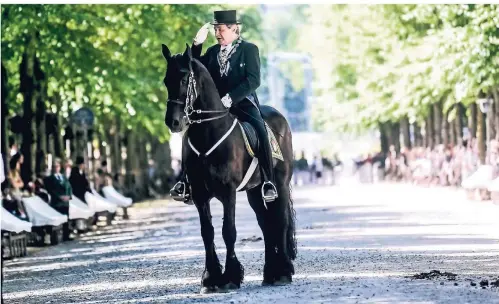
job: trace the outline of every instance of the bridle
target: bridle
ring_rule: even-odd
[[[194,101],[199,97],[196,88],[196,82],[193,71],[190,65],[189,74],[187,88],[187,93],[186,100],[182,101],[177,99],[169,99],[166,101],[181,105],[185,105],[184,110],[185,115],[183,119],[186,119],[186,124],[189,125],[197,123],[197,124],[222,118],[226,116],[229,112],[229,109],[221,110],[208,110],[194,109],[193,106]],[[221,113],[223,114],[212,117],[201,119],[191,119],[191,115],[211,114],[215,114],[217,113]]]

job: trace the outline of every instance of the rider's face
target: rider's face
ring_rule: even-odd
[[[237,28],[236,24],[230,25],[221,24],[219,25],[215,25],[214,28],[215,32],[215,36],[219,44],[224,46],[229,44],[233,42],[237,37],[238,36],[236,32]]]

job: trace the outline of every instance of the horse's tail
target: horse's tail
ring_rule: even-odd
[[[293,206],[292,192],[291,183],[289,186],[289,202],[288,219],[287,242],[287,249],[290,259],[293,260],[296,258],[297,254],[297,250],[296,227],[296,213]]]

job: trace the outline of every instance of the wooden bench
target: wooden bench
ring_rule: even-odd
[[[2,230],[2,259],[11,259],[17,257],[23,257],[27,255],[28,235],[26,232],[22,232],[18,233]]]

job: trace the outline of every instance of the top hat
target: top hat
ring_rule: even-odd
[[[212,25],[223,24],[241,24],[237,18],[236,10],[227,10],[223,11],[214,11],[214,18],[213,22],[211,22]]]
[[[76,165],[84,164],[84,158],[81,156],[77,156],[76,159]]]

